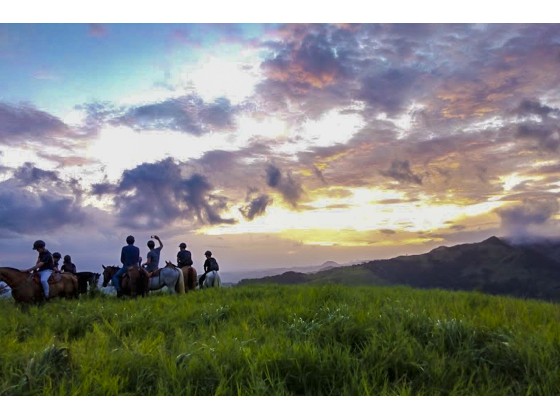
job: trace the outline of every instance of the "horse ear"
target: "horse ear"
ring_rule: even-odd
[[[103,269],[106,269],[106,267],[102,264]]]

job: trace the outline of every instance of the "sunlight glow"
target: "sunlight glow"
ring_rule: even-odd
[[[233,57],[212,55],[205,56],[203,60],[193,65],[188,65],[184,67],[179,78],[179,85],[186,86],[191,86],[193,90],[206,101],[210,102],[219,97],[225,97],[235,104],[239,103],[254,93],[255,86],[262,78],[259,68],[249,64],[254,57],[255,52],[247,51],[240,56]]]
[[[302,145],[306,147],[327,147],[339,144],[345,143],[366,124],[361,115],[354,113],[344,113],[344,109],[334,109],[324,114],[317,120],[308,119],[295,133],[303,139]]]
[[[440,204],[431,202],[429,197],[423,197],[421,201],[408,201],[402,192],[377,189],[358,188],[352,191],[351,197],[335,197],[323,196],[305,205],[312,208],[302,212],[278,206],[269,207],[264,215],[251,221],[242,221],[234,225],[211,226],[198,232],[208,235],[221,235],[251,233],[278,233],[284,238],[291,238],[307,244],[348,246],[365,245],[367,241],[358,232],[390,230],[400,232],[429,232],[446,228],[450,222],[489,213],[504,204],[498,201],[484,202],[470,205],[452,204]],[[341,236],[332,232],[353,231],[353,235]],[[383,200],[391,200],[391,204],[384,204]],[[400,198],[402,202],[394,202]],[[327,236],[325,232],[330,232]]]

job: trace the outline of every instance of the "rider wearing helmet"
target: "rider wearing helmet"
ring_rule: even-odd
[[[77,273],[76,267],[74,263],[72,263],[71,258],[68,254],[64,256],[63,264],[61,268],[61,272],[67,272],[75,274]]]
[[[135,241],[134,237],[130,235],[126,239],[127,245],[122,248],[121,253],[121,258],[120,260],[123,265],[112,277],[112,282],[117,292],[117,296],[121,297],[122,293],[120,282],[121,277],[127,270],[130,266],[139,265],[140,261],[140,252],[139,248],[133,245]]]
[[[180,268],[185,267],[189,267],[193,265],[192,256],[190,251],[186,250],[186,245],[184,242],[179,245],[180,250],[177,254],[177,266]]]
[[[147,255],[147,261],[143,265],[147,272],[149,277],[159,268],[159,264],[160,254],[163,247],[162,241],[160,239],[156,234],[151,237],[155,239],[159,242],[159,247],[155,249],[155,244],[153,240],[149,240],[147,243],[148,248],[150,250]]]
[[[209,274],[213,274],[212,280],[217,277],[217,273],[219,269],[219,266],[215,258],[212,257],[212,252],[208,250],[205,253],[206,259],[203,266],[204,267],[204,271],[203,275],[199,278],[199,287],[202,288],[204,284],[206,278]]]
[[[36,264],[32,267],[26,271],[30,273],[37,270],[40,277],[40,281],[42,286],[45,298],[47,301],[49,298],[49,287],[48,280],[52,273],[54,268],[53,256],[46,248],[45,242],[41,240],[36,240],[33,245],[33,250],[36,250],[38,253],[38,258]]]

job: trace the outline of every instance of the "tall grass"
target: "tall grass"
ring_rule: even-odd
[[[201,290],[183,296],[155,294],[143,299],[121,301],[108,295],[74,301],[60,300],[22,310],[10,301],[0,302],[0,395],[391,395],[560,395],[560,306],[548,303],[489,296],[477,293],[416,290],[404,287],[289,286],[255,286]]]

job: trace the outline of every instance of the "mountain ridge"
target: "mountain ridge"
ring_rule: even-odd
[[[274,276],[263,277],[259,279],[241,279],[240,285],[257,283],[306,284],[337,283],[351,285],[404,285],[419,288],[436,288],[452,290],[477,291],[490,294],[560,301],[560,240],[539,241],[516,243],[510,239],[493,236],[479,242],[437,247],[426,253],[417,255],[395,257],[390,259],[374,260],[354,265],[330,268],[313,273],[300,273],[292,271]]]

